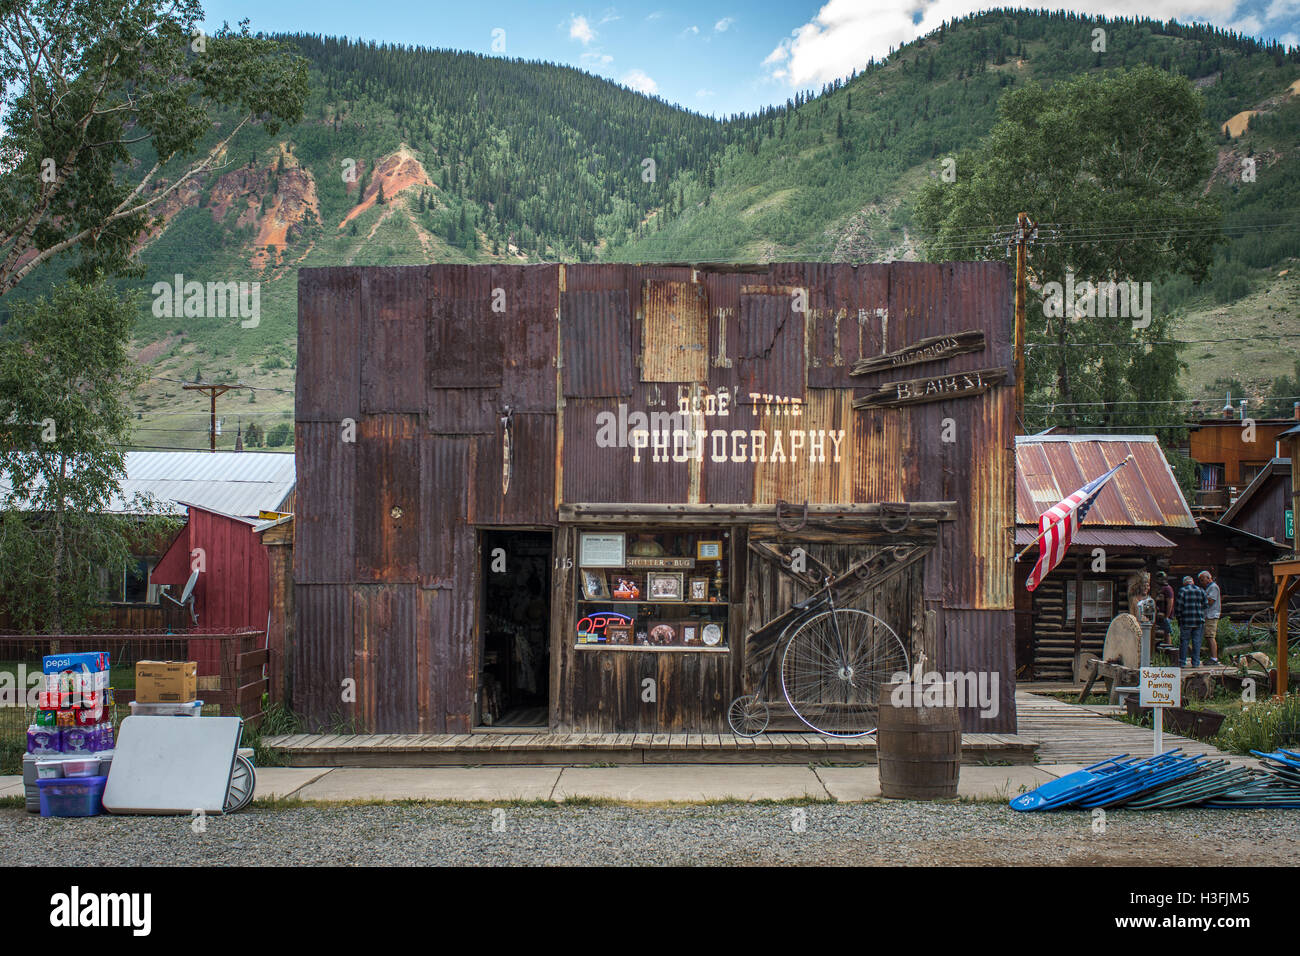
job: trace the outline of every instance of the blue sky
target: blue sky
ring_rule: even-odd
[[[724,115],[784,101],[799,89],[813,89],[937,27],[940,22],[993,6],[1047,7],[1114,16],[1145,16],[1203,22],[1300,46],[1300,0],[1093,0],[972,3],[966,0],[668,0],[615,4],[544,0],[481,0],[477,3],[406,0],[369,4],[348,0],[206,0],[207,26],[249,18],[254,31],[312,33],[552,61],[575,66],[700,112]]]

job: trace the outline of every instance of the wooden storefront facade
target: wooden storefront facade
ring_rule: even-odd
[[[994,716],[963,711],[967,730],[1014,731],[1012,576],[1014,395],[1010,282],[1004,264],[806,265],[703,268],[683,266],[453,266],[309,269],[300,271],[294,615],[290,689],[293,708],[320,727],[342,717],[368,732],[461,732],[532,711],[554,732],[720,732],[732,697],[750,691],[792,605],[817,590],[828,568],[843,600],[886,621],[929,670],[992,673],[999,689]]]

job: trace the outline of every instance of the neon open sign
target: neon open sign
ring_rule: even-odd
[[[577,624],[578,638],[580,642],[590,643],[595,642],[600,643],[607,642],[606,629],[609,624],[617,624],[631,625],[633,620],[630,616],[615,612],[600,612],[583,617]]]

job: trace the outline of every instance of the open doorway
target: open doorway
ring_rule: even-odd
[[[478,689],[478,725],[495,729],[542,728],[548,725],[552,547],[551,532],[511,531],[483,531],[480,542],[482,592]]]

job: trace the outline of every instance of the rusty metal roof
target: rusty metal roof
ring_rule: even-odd
[[[1119,548],[1123,547],[1144,548],[1171,549],[1175,547],[1175,543],[1157,531],[1146,529],[1104,528],[1093,529],[1082,527],[1071,538],[1072,547],[1098,547]],[[1028,527],[1019,527],[1016,532],[1016,546],[1022,547],[1032,544],[1037,540],[1035,529]]]
[[[1034,435],[1016,437],[1016,524],[1035,525],[1043,512],[1132,454],[1133,460],[1105,485],[1085,519],[1091,527],[1195,528],[1195,521],[1162,450],[1155,436]]]

